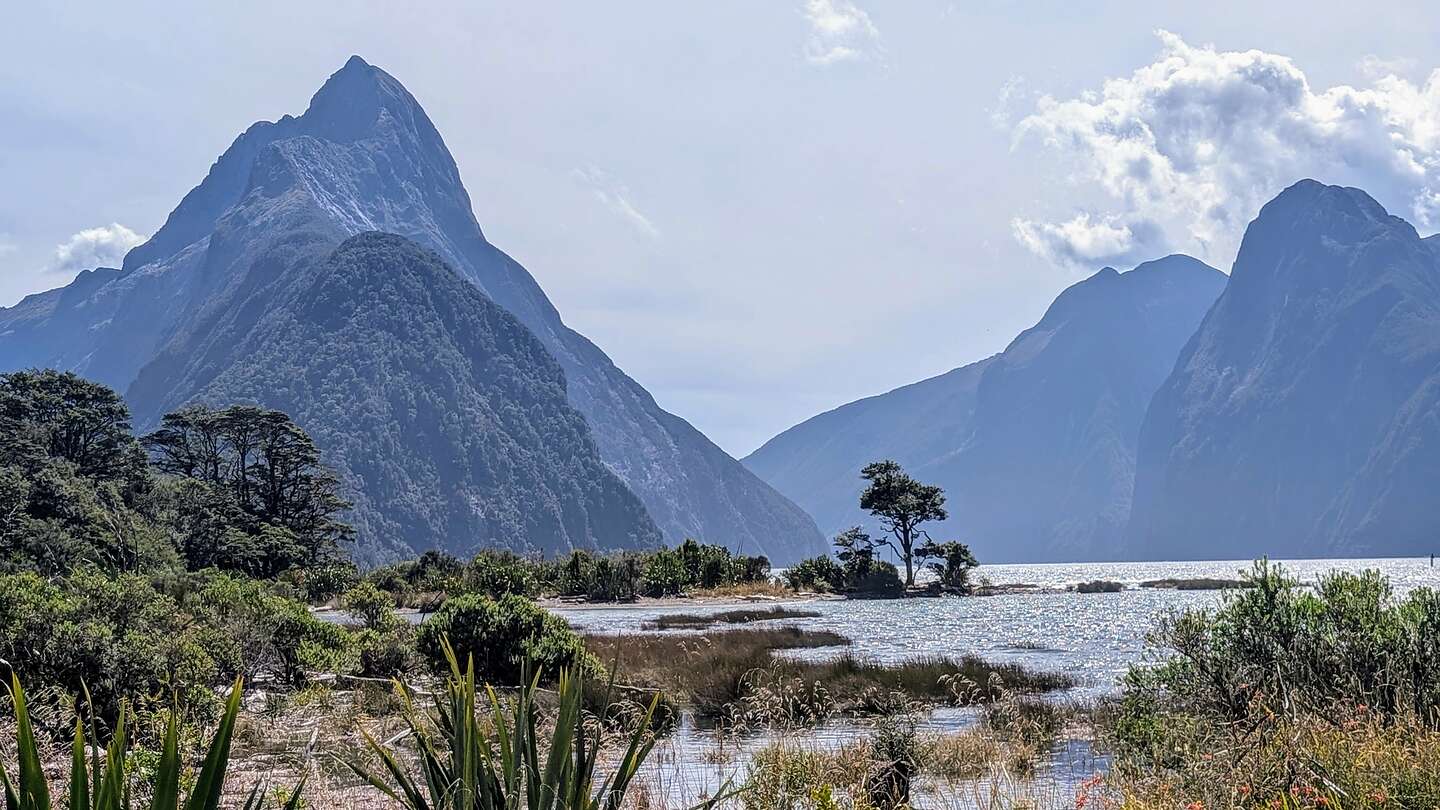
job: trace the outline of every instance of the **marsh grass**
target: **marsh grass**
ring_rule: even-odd
[[[694,614],[682,613],[661,615],[654,620],[642,623],[642,628],[648,630],[705,629],[722,624],[747,624],[759,621],[812,618],[821,616],[820,612],[775,606],[767,609],[741,609],[729,610],[711,614]]]
[[[838,714],[870,716],[892,712],[898,699],[929,705],[982,703],[997,699],[1004,688],[1029,693],[1071,688],[1076,682],[1067,675],[1034,671],[1015,664],[993,664],[975,656],[922,658],[898,663],[881,663],[847,653],[819,661],[776,656],[774,651],[845,646],[850,642],[836,633],[788,628],[749,628],[687,635],[630,634],[587,637],[587,646],[602,660],[614,660],[619,653],[622,680],[632,686],[661,690],[688,704],[702,721],[732,725],[809,725]]]

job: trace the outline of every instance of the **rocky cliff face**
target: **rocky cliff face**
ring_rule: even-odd
[[[237,358],[230,336],[263,319],[270,291],[309,263],[322,260],[347,237],[370,230],[396,234],[421,244],[525,325],[559,364],[567,379],[567,400],[585,419],[603,460],[634,491],[669,541],[693,536],[783,561],[816,551],[823,541],[808,516],[733,460],[682,419],[661,410],[647,392],[621,371],[594,344],[567,327],[526,269],[484,239],[450,153],[419,104],[395,79],[355,57],[325,83],[304,115],[255,124],[232,144],[150,240],[129,253],[121,271],[97,271],[62,290],[33,296],[0,314],[0,368],[50,366],[71,369],[126,391],[142,424],[200,393]],[[432,545],[437,538],[416,538],[412,546]]]
[[[745,461],[791,498],[817,509],[817,522],[831,530],[866,521],[854,504],[860,467],[879,458],[894,457],[920,479],[945,487],[951,519],[931,531],[933,536],[964,540],[985,561],[1077,560],[1113,558],[1121,553],[1120,540],[1128,515],[1138,432],[1151,396],[1172,368],[1176,356],[1226,282],[1223,274],[1189,257],[1171,256],[1123,273],[1108,268],[1062,292],[1037,325],[1021,334],[1000,355],[924,382],[837,409],[781,434]],[[827,495],[843,481],[849,481],[844,501]],[[826,478],[807,478],[814,469],[825,469]]]
[[[1363,191],[1302,181],[1265,206],[1246,232],[1227,288],[1187,346],[1149,408],[1141,435],[1133,516],[1126,536],[1130,556],[1160,559],[1401,555],[1433,552],[1440,529],[1440,502],[1432,491],[1440,469],[1440,260],[1434,239],[1422,240],[1409,224],[1389,214]]]

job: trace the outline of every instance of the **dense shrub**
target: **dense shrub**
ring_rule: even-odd
[[[888,562],[865,558],[862,563],[852,558],[843,566],[827,555],[803,560],[785,571],[784,576],[787,586],[795,590],[841,593],[850,593],[869,596],[895,596],[903,593],[904,587],[896,566]]]
[[[845,572],[835,560],[827,554],[803,560],[786,569],[784,576],[787,585],[797,591],[801,590],[823,592],[831,592],[843,589],[845,585]]]
[[[357,652],[353,638],[343,627],[316,619],[305,604],[268,593],[262,583],[217,573],[198,591],[187,597],[185,606],[196,619],[205,635],[206,644],[227,678],[243,675],[250,681],[269,677],[291,686],[305,686],[312,672],[349,672],[356,664]]]
[[[173,692],[187,710],[208,710],[213,702],[208,687],[218,683],[219,668],[208,647],[206,636],[185,619],[172,599],[155,591],[144,578],[131,575],[112,577],[84,569],[67,578],[49,581],[31,573],[0,577],[0,674],[8,681],[12,669],[33,688],[56,687],[74,697],[89,689],[98,713],[106,720],[114,720],[121,699],[137,704],[165,702]]]
[[[706,589],[768,581],[771,565],[766,557],[735,555],[724,547],[687,540],[673,549],[600,555],[578,549],[562,559],[537,564],[537,576],[542,590],[564,597],[582,597],[595,601],[629,601],[639,596],[660,597],[677,595],[693,589]]]
[[[522,662],[528,661],[548,678],[555,678],[563,667],[571,667],[587,672],[599,672],[600,665],[565,621],[521,596],[509,595],[496,599],[478,595],[466,595],[447,600],[436,613],[421,624],[417,634],[417,650],[435,672],[449,671],[442,644],[447,638],[461,663],[473,658],[478,678],[499,684],[515,685],[521,681]]]
[[[509,594],[535,595],[538,585],[533,564],[510,551],[485,550],[477,554],[465,567],[463,574],[463,587],[465,592],[482,594],[497,597]]]
[[[391,564],[374,569],[366,576],[366,580],[383,590],[392,594],[401,606],[416,606],[439,595],[460,593],[465,566],[459,559],[445,552],[430,550],[415,559]]]
[[[391,678],[405,675],[416,669],[418,662],[415,644],[415,627],[405,622],[397,622],[381,629],[364,629],[355,633],[355,643],[358,649],[358,675],[374,678]]]

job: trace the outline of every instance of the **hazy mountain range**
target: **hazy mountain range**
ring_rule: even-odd
[[[1063,291],[1036,325],[1022,333],[1001,354],[931,379],[836,409],[782,433],[744,460],[749,467],[813,513],[822,528],[832,534],[850,525],[871,525],[857,505],[860,467],[877,458],[893,457],[917,477],[946,488],[951,518],[931,534],[965,539],[983,560],[1090,560],[1117,556],[1129,509],[1139,428],[1150,398],[1172,368],[1176,356],[1226,282],[1223,274],[1191,258],[1175,255],[1120,273],[1109,267]]]
[[[968,541],[984,561],[1425,555],[1440,545],[1440,501],[1432,491],[1440,475],[1440,238],[1424,239],[1362,191],[1303,181],[1281,193],[1248,228],[1230,277],[1181,255],[1151,262],[1122,274],[1108,268],[1064,291],[1037,325],[1019,335],[1003,353],[932,379],[837,408],[783,432],[746,459],[744,463],[808,510],[827,533],[870,521],[855,506],[861,466],[877,458],[894,457],[920,478],[947,488],[951,518],[933,534]]]
[[[528,271],[484,238],[450,152],[418,103],[395,79],[355,56],[317,92],[304,115],[254,124],[229,147],[150,239],[127,254],[122,268],[84,272],[66,287],[31,296],[0,314],[0,368],[53,367],[72,370],[124,391],[142,428],[184,402],[249,400],[292,411],[337,465],[357,498],[362,556],[386,556],[436,546],[458,551],[496,544],[553,551],[575,546],[624,547],[693,537],[783,561],[822,550],[824,540],[809,517],[678,417],[666,412],[595,345],[567,327]],[[355,255],[366,244],[403,260],[404,284]],[[341,243],[372,230],[400,236],[434,253],[417,253],[398,244]],[[316,307],[316,285],[323,285],[332,308]],[[384,425],[380,432],[343,442],[345,434]],[[458,273],[471,287],[451,285],[446,272]],[[340,294],[353,275],[353,301]],[[519,323],[496,316],[491,301]]]
[[[1301,181],[1268,204],[1249,227],[1229,277],[1187,256],[1168,256],[1122,273],[1108,267],[1062,292],[1041,319],[999,354],[897,390],[841,406],[779,434],[740,464],[656,402],[589,340],[566,326],[530,273],[484,238],[450,152],[418,103],[395,79],[355,56],[326,82],[303,115],[254,124],[229,147],[153,236],[115,268],[97,268],[0,312],[0,369],[51,367],[75,371],[123,391],[142,430],[182,404],[252,402],[285,410],[315,437],[355,498],[360,558],[373,561],[436,546],[463,553],[485,545],[547,551],[644,547],[693,537],[784,562],[825,550],[824,535],[869,521],[857,506],[862,465],[886,457],[947,490],[951,517],[932,534],[967,541],[985,561],[1413,554],[1433,552],[1440,526],[1440,320],[1440,240],[1423,238],[1361,191]]]

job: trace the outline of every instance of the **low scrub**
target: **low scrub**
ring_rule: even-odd
[[[1210,806],[1278,801],[1291,806],[1437,806],[1440,795],[1440,595],[1423,588],[1398,599],[1378,572],[1324,576],[1310,593],[1279,567],[1261,562],[1246,576],[1246,589],[1229,592],[1218,609],[1179,612],[1162,619],[1149,641],[1163,664],[1136,667],[1127,675],[1122,696],[1103,727],[1117,754],[1112,780],[1117,789],[1148,804],[1205,803]]]

